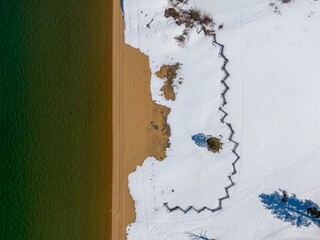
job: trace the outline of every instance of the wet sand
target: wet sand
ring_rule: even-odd
[[[122,240],[126,239],[126,229],[127,225],[135,221],[134,203],[129,193],[128,184],[128,175],[136,169],[137,165],[141,165],[146,157],[152,156],[161,161],[165,156],[165,150],[168,144],[168,138],[170,134],[170,129],[166,123],[166,119],[171,109],[156,104],[151,100],[150,87],[150,70],[147,56],[143,55],[140,51],[129,46],[124,43],[123,21],[120,8],[120,4],[114,4],[113,9],[113,95],[113,164],[112,231],[112,239]]]

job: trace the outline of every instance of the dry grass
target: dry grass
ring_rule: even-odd
[[[205,36],[212,36],[215,31],[214,29],[216,24],[212,18],[212,17],[207,14],[196,8],[192,8],[186,9],[184,7],[188,2],[188,0],[169,0],[169,7],[165,9],[164,16],[167,18],[172,18],[178,26],[183,26],[184,28],[181,34],[175,37],[175,39],[180,47],[185,45],[189,38],[190,33],[193,29],[197,29],[198,33],[203,32]],[[224,26],[220,24],[219,29],[220,29]]]
[[[188,3],[190,1],[188,0],[170,0],[168,1],[171,6],[175,6],[176,7],[180,5],[184,5]]]

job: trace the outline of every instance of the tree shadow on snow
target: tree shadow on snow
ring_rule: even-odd
[[[302,200],[297,198],[295,194],[293,194],[290,196],[285,195],[285,202],[284,199],[284,195],[276,191],[274,193],[268,194],[263,194],[265,193],[259,195],[261,201],[266,209],[270,210],[273,216],[285,222],[290,222],[293,226],[300,227],[304,226],[305,227],[309,227],[313,222],[316,226],[320,227],[320,219],[315,218],[315,217],[308,213],[308,209],[318,209],[319,211],[319,206],[315,203],[310,200]]]

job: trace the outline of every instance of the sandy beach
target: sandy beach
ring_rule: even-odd
[[[123,20],[120,8],[120,4],[114,4],[113,9],[113,97],[113,188],[112,227],[112,239],[126,240],[126,226],[135,221],[134,203],[129,193],[128,184],[128,175],[135,170],[137,165],[141,165],[145,158],[149,156],[153,156],[159,160],[164,159],[170,131],[166,123],[166,118],[170,110],[166,107],[157,105],[151,100],[150,87],[150,70],[147,56],[143,55],[140,51],[129,46],[124,43],[124,37]]]

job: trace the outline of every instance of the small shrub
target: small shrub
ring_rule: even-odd
[[[196,8],[192,8],[186,9],[182,7],[189,2],[186,0],[169,0],[169,7],[165,9],[164,15],[166,18],[170,18],[174,19],[176,24],[179,26],[184,26],[184,28],[181,35],[176,36],[175,39],[179,46],[185,46],[191,31],[195,28],[198,29],[198,33],[202,32],[206,36],[212,36],[215,32],[215,26],[216,24],[212,18],[212,17]],[[219,25],[219,29],[221,29],[223,25]]]
[[[175,37],[174,38],[179,46],[183,47],[184,45],[185,47],[186,41],[186,37],[183,35],[179,35]]]
[[[209,15],[205,14],[203,14],[202,18],[200,23],[204,25],[208,26],[213,24],[213,20]]]
[[[208,150],[213,151],[211,152],[215,153],[219,152],[222,149],[223,143],[220,142],[220,139],[219,139],[215,137],[210,137],[212,138],[207,139]]]
[[[307,213],[313,217],[313,218],[320,219],[320,212],[317,208],[313,207],[309,207],[308,209],[307,207]]]
[[[189,0],[169,0],[169,4],[176,7],[176,6],[181,5],[183,5],[187,4]]]
[[[171,17],[176,20],[180,18],[180,13],[174,8],[167,8],[165,11],[164,17],[165,16],[167,18]]]

